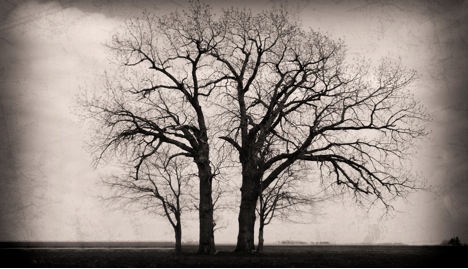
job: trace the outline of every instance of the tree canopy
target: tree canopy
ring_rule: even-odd
[[[162,145],[173,147],[174,157],[181,156],[192,158],[197,167],[200,186],[200,253],[214,253],[213,223],[212,180],[220,170],[214,171],[213,148],[217,155],[223,142],[228,144],[233,155],[238,155],[233,165],[239,168],[242,180],[237,251],[249,252],[254,249],[255,208],[261,193],[277,183],[281,175],[293,166],[299,165],[304,169],[316,169],[320,171],[322,182],[351,192],[358,201],[379,202],[389,209],[391,200],[417,188],[417,182],[405,168],[403,160],[409,156],[414,141],[426,134],[425,124],[429,118],[425,110],[410,92],[411,86],[418,76],[415,71],[406,69],[399,61],[384,58],[377,65],[366,60],[348,61],[344,41],[335,39],[326,34],[302,27],[300,23],[291,19],[284,8],[258,12],[229,8],[216,15],[208,5],[193,2],[188,10],[158,17],[145,13],[140,18],[129,20],[120,33],[116,34],[108,46],[115,53],[116,61],[120,66],[115,75],[108,77],[108,85],[106,93],[85,103],[93,118],[97,119],[102,136],[98,142],[101,153],[112,147],[120,149],[119,154],[130,154],[135,164],[135,178],[139,177],[141,167],[150,157],[158,153]]]

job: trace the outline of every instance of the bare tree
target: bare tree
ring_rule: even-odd
[[[262,253],[264,244],[264,232],[265,226],[269,225],[273,219],[292,220],[294,215],[301,215],[306,212],[310,212],[310,209],[314,208],[318,202],[328,199],[321,192],[314,195],[311,194],[312,190],[303,190],[306,184],[302,184],[305,176],[291,166],[279,176],[277,180],[264,189],[259,196],[257,208],[257,213],[259,217],[259,223],[257,252]]]
[[[182,223],[181,218],[183,211],[189,210],[188,204],[191,190],[189,180],[194,179],[193,170],[190,166],[192,163],[185,157],[170,153],[168,147],[159,150],[159,154],[152,155],[142,166],[137,180],[133,171],[133,167],[127,165],[124,174],[120,176],[112,176],[104,180],[104,183],[111,188],[112,192],[106,199],[112,204],[120,205],[123,207],[131,207],[140,208],[146,211],[153,212],[166,218],[173,228],[175,237],[175,252],[179,255],[182,251],[181,245],[182,235]]]
[[[217,18],[208,6],[193,2],[188,11],[155,18],[147,15],[140,19],[128,21],[124,32],[115,36],[109,47],[115,52],[122,67],[118,76],[110,79],[107,95],[100,101],[87,103],[93,117],[100,120],[104,141],[101,153],[113,146],[135,156],[137,178],[142,163],[165,143],[179,150],[181,155],[193,158],[197,166],[200,185],[200,253],[213,253],[213,213],[212,188],[213,172],[210,163],[210,144],[217,137],[229,143],[238,154],[242,178],[239,224],[236,251],[249,252],[254,251],[254,231],[257,201],[262,191],[275,182],[283,172],[296,163],[303,162],[309,167],[320,169],[323,182],[333,182],[340,188],[351,191],[358,200],[379,201],[389,209],[391,200],[417,188],[413,177],[405,172],[403,159],[407,157],[413,142],[425,134],[426,112],[410,93],[409,88],[418,75],[413,71],[407,70],[397,62],[384,60],[373,70],[365,60],[351,64],[345,60],[346,50],[344,43],[312,30],[305,30],[290,18],[283,8],[254,14],[246,10],[227,9]],[[131,150],[125,146],[128,140],[133,141]]]
[[[97,159],[102,159],[106,154],[111,157],[116,153],[122,155],[130,155],[134,164],[135,179],[139,179],[141,169],[151,156],[158,154],[161,145],[168,145],[180,155],[192,158],[198,169],[199,185],[199,218],[200,224],[199,253],[211,254],[215,252],[213,241],[213,216],[212,187],[213,173],[210,161],[210,146],[208,118],[205,113],[205,109],[209,104],[205,101],[216,87],[227,78],[217,71],[217,65],[210,53],[220,40],[218,23],[214,22],[208,7],[194,2],[188,11],[172,13],[168,15],[157,17],[145,13],[140,18],[128,20],[122,30],[114,36],[111,42],[107,45],[114,54],[115,61],[119,67],[113,75],[107,75],[107,87],[81,99],[81,103],[87,110],[86,116],[94,120],[97,134],[95,146]]]
[[[299,161],[320,169],[324,182],[334,181],[338,187],[352,192],[357,200],[379,201],[389,209],[391,199],[401,196],[417,187],[413,177],[405,172],[403,159],[407,157],[414,140],[425,135],[425,123],[428,117],[424,109],[409,92],[409,87],[417,77],[415,72],[404,68],[400,63],[384,60],[372,71],[371,65],[364,60],[351,64],[345,61],[345,44],[313,30],[306,30],[291,20],[283,9],[253,14],[249,11],[231,9],[225,11],[222,18],[224,43],[209,53],[223,64],[225,77],[232,77],[225,90],[219,93],[218,102],[225,125],[225,133],[221,138],[228,142],[237,150],[242,171],[241,201],[239,215],[239,229],[236,251],[251,252],[254,248],[255,210],[258,198],[264,189],[273,184],[284,171]]]

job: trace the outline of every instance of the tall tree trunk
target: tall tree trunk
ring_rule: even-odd
[[[180,217],[179,220],[178,219],[175,229],[174,227],[175,235],[175,250],[176,254],[181,254],[182,252],[181,242],[182,238],[182,229],[180,221]]]
[[[256,203],[258,198],[259,192],[259,187],[260,177],[248,169],[252,168],[248,166],[244,168],[245,174],[243,170],[243,180],[241,190],[241,202],[239,216],[238,215],[239,230],[237,240],[236,252],[251,252],[255,250],[254,241],[255,230],[256,208]]]
[[[193,105],[197,113],[200,131],[197,135],[198,149],[198,153],[194,160],[197,164],[200,183],[199,188],[199,243],[198,254],[214,254],[216,250],[214,242],[214,221],[213,212],[212,189],[212,184],[213,176],[210,164],[210,156],[207,131],[206,125],[202,109],[197,100],[196,99],[197,104]]]
[[[260,217],[259,230],[258,241],[257,252],[259,253],[263,253],[264,240],[263,236],[264,232],[264,220],[263,222],[261,215]]]
[[[203,254],[215,254],[215,246],[213,238],[214,228],[213,210],[212,195],[212,177],[211,168],[209,163],[208,158],[201,157],[197,163],[199,172],[200,188],[199,213],[199,246],[198,253]]]

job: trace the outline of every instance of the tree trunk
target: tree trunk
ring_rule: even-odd
[[[239,230],[237,240],[236,252],[244,252],[249,253],[255,250],[254,241],[255,230],[256,208],[256,203],[258,198],[260,177],[254,176],[255,175],[249,176],[248,173],[243,173],[243,180],[241,190],[241,202],[239,216],[238,215]]]
[[[197,163],[199,172],[200,186],[199,214],[199,245],[198,254],[215,254],[215,246],[213,238],[214,228],[213,210],[212,195],[212,177],[211,168],[207,158],[201,159],[200,157],[201,161]]]
[[[257,252],[259,253],[263,253],[264,240],[263,236],[264,230],[264,223],[260,217],[259,231],[258,240]]]
[[[174,227],[175,235],[175,253],[177,254],[181,254],[182,252],[181,244],[182,234],[182,230],[180,220],[177,223],[175,229]]]

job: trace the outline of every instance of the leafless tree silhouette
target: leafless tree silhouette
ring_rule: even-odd
[[[200,253],[214,253],[212,183],[214,174],[210,154],[210,146],[215,139],[222,139],[237,152],[242,178],[239,224],[236,251],[249,252],[254,251],[254,231],[257,201],[263,191],[273,185],[288,168],[302,161],[306,167],[320,170],[324,184],[336,183],[336,188],[352,192],[357,201],[381,202],[386,208],[391,208],[390,201],[418,187],[415,180],[406,170],[403,161],[411,151],[414,141],[425,135],[425,122],[429,119],[424,109],[410,93],[410,87],[417,78],[415,71],[405,69],[399,62],[385,59],[375,66],[364,60],[347,61],[345,43],[313,30],[307,30],[291,19],[283,8],[255,13],[247,10],[227,9],[217,16],[213,15],[209,6],[194,2],[188,10],[156,18],[146,15],[139,19],[129,21],[122,33],[117,34],[108,46],[114,51],[121,66],[116,76],[110,77],[106,93],[102,98],[92,98],[85,105],[99,123],[101,153],[113,147],[134,156],[137,178],[142,164],[164,144],[177,149],[180,155],[192,158],[197,166],[199,179]]]
[[[114,74],[107,75],[107,87],[90,95],[81,98],[81,105],[87,109],[87,116],[96,122],[96,155],[98,160],[112,149],[119,154],[129,154],[133,156],[136,178],[138,178],[141,168],[150,157],[157,153],[162,145],[169,145],[179,151],[178,155],[192,158],[198,168],[199,186],[199,217],[200,225],[199,252],[207,254],[214,253],[213,236],[213,218],[212,185],[213,175],[210,153],[209,128],[205,108],[209,105],[205,101],[226,77],[218,72],[216,68],[217,64],[209,52],[218,42],[219,36],[218,23],[214,22],[209,9],[205,6],[194,2],[188,11],[176,12],[163,16],[157,17],[144,13],[142,17],[128,20],[122,30],[116,34],[107,46],[113,51],[116,63],[119,67]]]
[[[302,189],[305,184],[301,184],[304,180],[304,174],[296,169],[302,170],[302,166],[295,169],[293,167],[289,167],[277,179],[260,193],[256,210],[259,217],[259,223],[257,252],[262,253],[264,244],[264,232],[265,226],[269,225],[273,219],[291,220],[295,217],[292,216],[300,216],[305,213],[311,213],[318,203],[322,201],[328,200],[328,196],[323,194],[322,192],[312,195],[310,189]]]
[[[224,12],[222,19],[224,44],[210,51],[211,55],[223,64],[224,76],[231,78],[224,91],[219,92],[218,104],[223,112],[218,115],[225,121],[225,133],[221,138],[228,142],[237,150],[242,170],[241,202],[239,216],[239,231],[236,251],[251,252],[254,248],[255,209],[258,197],[267,188],[290,166],[300,161],[315,165],[324,174],[324,180],[333,179],[339,187],[350,190],[358,200],[368,199],[382,202],[386,207],[390,207],[389,201],[416,187],[414,178],[404,172],[402,159],[406,158],[414,140],[425,135],[425,123],[428,117],[424,109],[409,92],[409,86],[418,77],[414,71],[405,69],[399,62],[385,59],[372,71],[371,65],[365,61],[347,62],[345,44],[313,30],[305,30],[298,24],[290,20],[286,12],[282,9],[253,14],[249,11],[232,9]]]
[[[190,211],[190,193],[194,190],[190,188],[190,180],[196,180],[196,176],[193,172],[192,162],[183,156],[177,156],[177,154],[171,154],[168,147],[159,149],[159,153],[149,157],[141,167],[137,178],[134,173],[134,167],[130,166],[126,166],[125,173],[119,176],[114,175],[104,179],[104,183],[111,188],[112,192],[106,198],[111,204],[123,207],[133,207],[158,214],[166,218],[173,228],[175,237],[175,250],[177,254],[181,254],[182,226],[181,218],[183,211]]]

